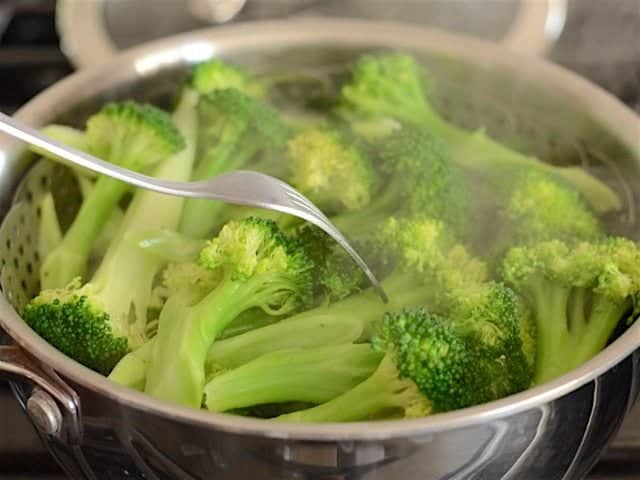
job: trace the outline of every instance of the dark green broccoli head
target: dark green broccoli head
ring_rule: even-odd
[[[321,230],[313,225],[307,224],[296,231],[296,239],[305,251],[308,257],[313,261],[314,267],[312,274],[313,278],[314,290],[317,296],[331,302],[335,302],[361,290],[366,284],[366,278],[361,270],[344,250],[336,244],[334,240]]]
[[[457,233],[464,233],[468,222],[465,213],[469,210],[466,181],[462,173],[452,162],[449,149],[446,143],[424,129],[405,127],[386,138],[379,152],[380,167],[383,172],[392,175],[400,175],[406,179],[408,210],[412,215],[420,215],[443,220]]]
[[[323,126],[304,130],[291,139],[288,144],[288,160],[290,175],[290,182],[323,210],[328,212],[357,211],[370,203],[376,181],[374,169],[363,150],[353,141],[346,138],[345,134],[333,127]]]
[[[511,196],[501,213],[508,227],[503,234],[508,236],[511,244],[533,243],[555,239],[563,241],[574,241],[595,239],[602,234],[601,226],[597,218],[589,209],[578,192],[548,175],[538,172],[531,171],[519,177],[513,186]]]
[[[453,302],[451,310],[441,317],[422,308],[408,309],[395,313],[388,313],[378,327],[373,342],[375,348],[392,353],[401,378],[411,378],[433,406],[434,411],[448,411],[491,401],[528,388],[530,383],[531,374],[523,354],[519,335],[515,295],[504,287],[496,284],[490,284],[483,290],[473,295],[471,300],[461,297],[459,306]]]
[[[268,303],[261,306],[264,310],[285,313],[306,305],[312,300],[312,281],[311,274],[313,263],[297,241],[286,236],[279,229],[276,223],[271,220],[250,217],[245,219],[230,222],[224,225],[219,234],[204,247],[200,254],[199,263],[210,270],[221,270],[225,278],[244,283],[248,289],[255,283],[257,289],[256,298],[265,291],[276,292],[272,295],[266,295]]]
[[[476,404],[485,401],[485,388],[483,384],[486,378],[478,369],[477,353],[469,339],[456,330],[450,321],[420,308],[415,308],[396,313],[387,313],[377,329],[377,333],[373,340],[374,348],[391,354],[401,378],[409,378],[415,383],[435,412],[443,412]]]
[[[235,88],[246,95],[257,98],[261,98],[265,96],[265,89],[263,84],[239,67],[226,63],[219,59],[213,59],[199,64],[194,67],[188,79],[187,84],[196,90],[199,94],[206,94],[215,90],[221,90],[229,88]]]
[[[43,338],[59,350],[80,363],[106,376],[116,364],[128,351],[129,344],[125,330],[111,321],[103,303],[94,293],[91,286],[81,287],[78,279],[66,288],[43,291],[25,306],[23,317],[27,324]]]
[[[167,113],[151,105],[138,103],[131,101],[116,103],[108,103],[96,114],[88,119],[86,132],[87,144],[90,152],[106,160],[133,170],[145,170],[183,149],[185,145],[184,139]]]

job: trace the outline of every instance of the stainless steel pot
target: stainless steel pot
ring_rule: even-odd
[[[38,258],[34,253],[35,236],[33,195],[46,184],[49,173],[32,174],[16,195],[21,207],[13,209],[0,236],[9,253],[1,257],[3,294],[0,300],[0,323],[15,344],[0,348],[0,372],[12,376],[18,400],[24,405],[49,448],[73,478],[222,479],[497,479],[572,479],[584,476],[616,431],[637,395],[640,324],[634,324],[592,361],[552,382],[497,402],[417,420],[328,425],[278,425],[260,420],[213,414],[169,405],[117,386],[64,356],[34,334],[16,313],[27,292],[35,287]],[[488,44],[443,33],[399,25],[359,21],[313,20],[238,25],[175,37],[128,52],[100,67],[75,74],[38,96],[16,114],[22,120],[38,126],[54,120],[80,123],[106,99],[130,97],[166,101],[189,64],[218,54],[258,70],[334,70],[363,51],[380,48],[409,49],[430,66],[435,79],[432,91],[438,105],[452,120],[467,127],[486,125],[489,133],[518,148],[550,160],[580,163],[605,175],[625,198],[625,211],[610,219],[612,227],[638,239],[635,215],[637,196],[632,189],[640,183],[640,120],[617,100],[576,76],[541,61],[515,55]],[[30,162],[17,145],[2,138],[0,145],[1,205],[5,212]]]

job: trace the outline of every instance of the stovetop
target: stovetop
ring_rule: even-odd
[[[0,0],[0,112],[11,113],[40,91],[74,70],[59,49],[54,20],[55,1],[51,0]],[[583,40],[586,31],[595,32],[594,21],[600,18],[617,18],[611,3],[600,0],[572,0],[590,4],[587,15],[583,9],[577,14],[569,16],[565,32],[550,55],[552,59],[587,76],[609,90],[630,106],[640,111],[640,48],[628,48],[632,55],[621,58],[619,54],[588,57],[593,51],[585,47]],[[60,472],[40,443],[32,426],[11,395],[8,386],[0,381],[0,480],[35,479],[62,480]],[[616,480],[640,478],[640,403],[627,420],[622,429],[589,478],[591,480]],[[636,32],[640,32],[640,8],[636,0],[616,0],[612,5],[634,5],[638,12]],[[617,17],[625,16],[623,8]]]

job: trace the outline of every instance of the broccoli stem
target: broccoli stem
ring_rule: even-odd
[[[316,404],[325,402],[334,398],[357,385],[373,373],[383,356],[365,344],[355,345],[350,344],[310,349],[282,350],[261,356],[243,366],[214,377],[205,387],[205,405],[208,410],[221,412],[233,409],[265,404],[298,401]]]
[[[284,320],[272,325],[256,329],[234,337],[214,342],[207,355],[207,371],[211,372],[219,368],[234,368],[244,364],[259,356],[268,354],[280,350],[296,348],[308,348],[333,345],[338,345],[355,342],[363,335],[364,322],[361,315],[355,314],[347,318],[339,317],[327,313],[314,316],[302,316],[298,318],[293,317],[290,321]]]
[[[387,354],[373,374],[363,382],[339,396],[315,407],[279,416],[274,420],[285,422],[308,423],[322,423],[345,422],[375,419],[384,413],[395,412],[402,412],[403,414],[415,404],[426,402],[415,383],[409,379],[400,379],[396,368],[390,355]]]
[[[128,184],[106,177],[100,177],[96,182],[93,192],[82,204],[74,221],[60,244],[45,260],[41,269],[41,283],[43,289],[61,288],[65,286],[76,277],[82,277],[86,274],[87,261],[93,245],[105,223],[109,218],[113,208],[128,189]]]
[[[59,246],[63,238],[55,206],[53,195],[50,192],[44,195],[40,203],[41,213],[41,217],[39,225],[38,242],[38,251],[41,258],[46,258],[53,250]]]
[[[589,305],[587,290],[579,288],[572,289],[552,283],[543,286],[545,279],[533,283],[533,289],[536,293],[533,301],[536,306],[537,345],[534,383],[540,384],[558,377],[576,368],[589,360],[603,349],[612,333],[625,312],[630,308],[630,302],[615,302],[596,294]]]
[[[153,339],[143,344],[141,347],[129,353],[119,361],[108,377],[112,381],[122,386],[128,387],[140,391],[144,391],[145,387],[147,368],[154,348],[155,340]]]
[[[265,298],[270,298],[271,291],[279,289],[278,279],[270,275],[258,275],[245,282],[232,281],[227,274],[216,288],[197,304],[189,306],[191,293],[185,291],[168,299],[160,315],[156,344],[147,374],[146,393],[163,400],[197,408],[201,405],[203,391],[205,380],[205,362],[208,350],[216,338],[229,324],[234,318],[247,309],[258,306],[269,308],[262,303]]]

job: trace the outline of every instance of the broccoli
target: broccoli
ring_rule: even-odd
[[[222,90],[215,90],[201,97],[198,103],[199,131],[198,137],[199,161],[193,176],[195,180],[206,179],[227,171],[251,166],[251,162],[258,153],[274,149],[284,148],[290,131],[276,111],[267,105],[232,88]],[[224,203],[198,199],[191,199],[186,202],[179,231],[193,237],[206,237],[220,222],[221,211],[224,207]]]
[[[256,98],[263,98],[266,94],[265,86],[262,83],[240,67],[225,62],[219,59],[213,59],[208,61],[198,64],[193,68],[187,80],[186,85],[200,94],[207,94],[214,91],[232,88],[236,89],[246,95]]]
[[[463,235],[467,221],[465,213],[467,205],[465,181],[462,175],[451,162],[448,146],[424,129],[405,128],[389,136],[379,148],[378,157],[379,169],[387,180],[381,191],[377,193],[369,204],[358,211],[348,212],[332,217],[333,222],[345,233],[356,238],[393,215],[422,215],[445,221],[456,234]]]
[[[220,367],[231,368],[239,366],[256,356],[286,349],[318,347],[370,340],[372,332],[372,325],[382,317],[385,308],[391,312],[405,307],[437,302],[442,292],[482,283],[486,276],[486,268],[483,263],[471,257],[463,246],[455,243],[452,236],[442,222],[426,219],[399,220],[392,218],[378,236],[380,254],[384,248],[391,273],[381,282],[390,299],[388,305],[382,305],[377,292],[369,288],[337,301],[322,304],[314,308],[297,313],[274,324],[261,327],[224,340],[212,341],[206,353],[206,370],[213,371]],[[202,298],[204,289],[189,287],[189,275],[173,274],[169,268],[165,273],[165,283],[173,281],[174,287],[168,290],[176,292],[185,287],[198,301]],[[310,257],[317,261],[324,254],[308,250]],[[322,237],[315,237],[319,251],[323,246]],[[193,278],[202,278],[202,273],[196,273]],[[174,351],[179,349],[163,349],[159,351]],[[239,239],[235,242],[242,246],[243,241]],[[187,266],[187,273],[193,268]],[[217,280],[211,280],[214,287]]]
[[[504,280],[529,302],[537,333],[535,381],[538,385],[559,376],[582,364],[597,354],[606,344],[619,322],[636,306],[640,284],[640,251],[634,242],[621,238],[608,238],[593,242],[582,242],[573,247],[561,241],[554,240],[523,247],[515,247],[508,252],[501,268]]]
[[[382,354],[373,350],[369,344],[344,345],[292,350],[281,350],[261,356],[239,367],[214,376],[206,385],[204,391],[204,404],[208,410],[220,412],[270,403],[280,403],[296,401],[317,404],[325,402],[334,398],[357,385],[371,375],[381,361]]]
[[[182,150],[185,145],[184,139],[167,114],[155,107],[129,102],[107,104],[103,109],[88,120],[86,134],[90,152],[113,163],[135,171],[147,171],[159,162],[163,161]],[[42,288],[63,288],[76,277],[84,275],[93,244],[116,204],[127,191],[129,187],[125,184],[107,177],[102,177],[97,180],[92,192],[82,204],[71,226],[64,235],[60,244],[44,260],[40,272]]]
[[[252,217],[226,224],[217,236],[206,245],[200,254],[199,263],[210,270],[220,270],[222,277],[217,286],[203,297],[184,287],[168,298],[160,315],[155,347],[147,374],[145,392],[155,397],[171,402],[200,407],[205,380],[205,361],[208,349],[222,330],[244,311],[257,307],[273,315],[283,315],[305,306],[311,298],[311,262],[298,245],[279,231],[274,222]]]
[[[336,127],[322,126],[304,130],[288,141],[288,164],[290,173],[289,178],[290,183],[311,200],[327,214],[360,210],[370,202],[376,182],[375,172],[371,163],[361,148]]]
[[[360,291],[367,284],[367,280],[361,269],[357,266],[353,260],[335,241],[319,228],[310,224],[306,224],[296,230],[296,239],[305,250],[310,259],[314,262],[315,267],[312,273],[315,296],[322,302],[326,301],[333,302],[340,300]],[[359,250],[366,251],[366,246],[354,245]]]
[[[88,367],[107,374],[127,351],[135,349],[144,343],[149,335],[148,310],[151,305],[155,277],[166,261],[142,251],[129,239],[148,229],[177,229],[184,199],[178,197],[162,195],[147,190],[137,190],[134,195],[91,281],[84,285],[77,279],[63,289],[44,289],[25,311],[25,318],[32,328],[61,351]],[[153,172],[154,176],[179,181],[187,181],[190,177],[194,159],[193,143],[187,143],[184,148],[160,164]],[[184,108],[176,110],[173,117],[179,125],[187,125],[182,119],[190,114]],[[134,284],[123,282],[123,278],[135,278]],[[100,178],[87,197],[91,196],[100,183]],[[160,117],[160,126],[167,125],[165,117]],[[94,338],[90,338],[97,329],[103,332]],[[147,122],[152,122],[154,117],[148,117]]]
[[[580,192],[598,213],[621,209],[621,198],[606,185],[579,167],[565,167],[549,165],[515,151],[487,137],[482,131],[469,133],[446,122],[429,102],[425,94],[423,71],[411,55],[398,53],[364,54],[353,66],[349,80],[343,85],[336,109],[337,114],[356,128],[361,122],[365,125],[378,124],[384,119],[393,119],[403,124],[421,126],[449,143],[452,148],[452,159],[462,167],[483,179],[500,186],[511,173],[519,173],[526,168],[546,172],[566,181]],[[393,127],[383,130],[396,131]]]
[[[586,240],[595,240],[603,235],[599,220],[589,209],[578,192],[549,175],[535,171],[527,171],[514,181],[504,204],[492,206],[497,209],[499,226],[489,255],[496,257],[503,255],[510,246],[533,244],[555,239],[571,243]]]
[[[510,296],[503,287],[492,285],[482,291],[481,300],[464,301],[447,316],[441,316],[422,308],[406,309],[396,313],[387,313],[383,321],[377,327],[372,346],[385,355],[377,370],[366,380],[347,392],[321,405],[278,417],[277,421],[296,422],[339,422],[369,420],[384,416],[419,417],[487,402],[516,392],[528,387],[528,372],[520,346],[513,291]],[[512,367],[513,363],[521,365],[520,369]]]

